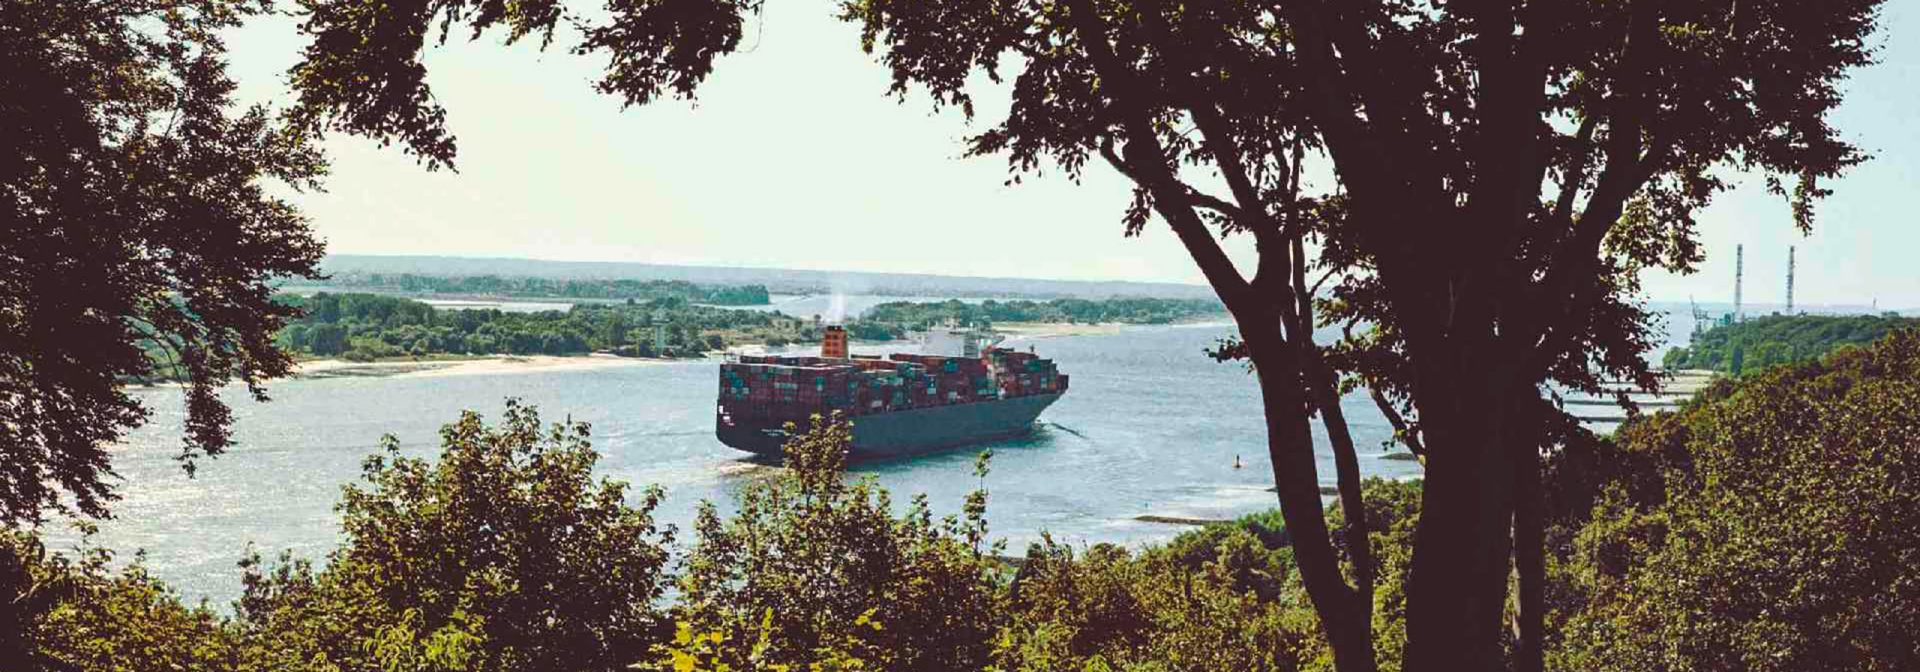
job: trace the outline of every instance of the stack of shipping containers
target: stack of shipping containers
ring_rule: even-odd
[[[837,411],[852,416],[1066,391],[1068,377],[1058,373],[1053,361],[1014,351],[989,349],[979,359],[897,353],[886,359],[864,356],[841,359],[801,356],[743,356],[720,365],[720,413],[734,417],[802,422],[812,415]]]

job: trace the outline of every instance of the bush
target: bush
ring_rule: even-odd
[[[1554,662],[1563,669],[1624,670],[1920,670],[1920,331],[1895,332],[1869,348],[1842,349],[1821,362],[1772,370],[1734,385],[1713,387],[1679,413],[1658,415],[1620,430],[1620,460],[1638,460],[1643,469],[1605,485],[1559,576],[1581,599],[1570,607]]]
[[[79,550],[78,559],[49,553],[37,537],[27,532],[0,530],[0,658],[9,670],[73,670],[125,672],[232,669],[238,639],[222,619],[204,605],[187,607],[177,594],[147,573],[139,556],[125,570],[110,571],[111,552],[88,545]]]
[[[564,660],[569,670],[620,670],[666,638],[671,630],[654,604],[663,594],[671,531],[657,531],[651,514],[661,495],[657,488],[643,491],[638,506],[628,506],[626,485],[592,478],[595,455],[584,423],[542,427],[536,411],[509,400],[501,424],[490,428],[472,411],[442,430],[443,453],[435,460],[402,457],[393,437],[365,465],[365,485],[348,485],[340,506],[344,543],[322,571],[285,556],[271,568],[250,559],[238,612],[253,669],[542,670]]]
[[[1002,608],[1007,621],[997,641],[994,669],[1029,670],[1332,670],[1332,657],[1294,566],[1288,538],[1276,510],[1184,533],[1164,545],[1150,546],[1135,554],[1113,545],[1095,545],[1079,554],[1048,539],[1031,548]],[[1404,584],[1421,485],[1375,479],[1363,483],[1376,562],[1376,646],[1384,669],[1391,669],[1404,642]],[[1337,530],[1344,522],[1337,509],[1328,520]]]
[[[787,469],[778,476],[748,485],[739,496],[739,512],[724,521],[710,502],[701,506],[674,616],[684,630],[673,644],[659,649],[658,669],[721,669],[808,669],[954,670],[983,668],[993,634],[994,563],[986,536],[984,491],[968,496],[964,514],[935,522],[924,498],[915,498],[903,516],[895,517],[888,493],[868,477],[848,482],[843,469],[852,429],[844,423],[816,420],[811,430],[787,443]],[[984,480],[987,459],[983,456],[976,470]]]

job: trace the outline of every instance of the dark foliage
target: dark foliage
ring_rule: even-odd
[[[695,87],[712,72],[715,59],[738,48],[745,16],[759,12],[761,0],[608,0],[600,13],[584,14],[571,10],[559,0],[298,0],[305,17],[301,29],[313,39],[289,74],[300,100],[290,117],[299,127],[315,134],[335,130],[377,139],[384,144],[398,142],[430,167],[452,167],[456,151],[454,138],[446,129],[447,111],[436,102],[426,80],[423,51],[431,42],[444,42],[458,29],[470,29],[469,40],[495,29],[503,30],[508,44],[535,37],[543,48],[552,43],[556,28],[569,27],[580,33],[572,52],[608,57],[608,70],[596,87],[630,104],[643,104],[665,95],[692,98]]]
[[[311,274],[322,252],[301,214],[271,191],[270,184],[313,189],[325,166],[318,152],[278,125],[264,107],[235,110],[221,34],[266,9],[266,2],[230,0],[11,0],[0,4],[0,166],[0,377],[0,521],[33,520],[65,501],[85,516],[105,516],[112,496],[107,446],[147,418],[147,410],[124,391],[124,382],[154,374],[150,351],[185,382],[187,421],[180,459],[190,471],[198,455],[217,455],[230,445],[229,411],[215,391],[231,379],[245,380],[255,397],[265,398],[259,381],[287,373],[291,361],[270,340],[294,309],[270,301],[269,278]]]

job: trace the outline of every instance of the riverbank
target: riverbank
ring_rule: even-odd
[[[318,359],[302,361],[296,364],[292,377],[299,379],[355,378],[367,377],[480,375],[545,372],[696,361],[701,358],[658,358],[621,356],[604,353],[577,355],[433,355],[423,358],[385,359],[365,362],[336,359]],[[994,327],[1012,338],[1035,339],[1116,334],[1131,325],[1116,323],[1084,324],[1055,323],[1014,323]],[[816,348],[818,344],[801,344],[777,347],[755,343],[730,347],[727,352],[735,354],[765,354],[769,352],[794,352]],[[862,341],[855,345],[884,345],[904,341]]]
[[[504,374],[567,371],[615,367],[655,365],[687,360],[627,357],[603,354],[572,356],[538,355],[517,356],[507,355],[436,359],[357,362],[333,359],[303,361],[296,365],[292,377],[300,379],[407,376],[412,377]]]

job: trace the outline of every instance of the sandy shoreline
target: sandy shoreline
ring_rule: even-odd
[[[430,377],[573,371],[632,366],[643,366],[702,361],[697,359],[666,359],[625,357],[601,353],[586,355],[559,356],[553,355],[496,355],[461,358],[359,362],[336,359],[322,359],[297,362],[289,378],[303,380],[346,378]],[[1116,334],[1135,326],[1117,323],[1006,323],[994,325],[995,330],[1011,338],[1027,340],[1075,336],[1092,336]],[[770,349],[760,343],[729,348],[731,354],[764,354]],[[787,354],[799,354],[808,348],[803,346],[798,349],[774,349]],[[858,342],[862,345],[884,345],[890,342]]]
[[[578,356],[531,355],[527,356],[493,356],[446,360],[357,362],[330,359],[300,362],[296,365],[292,377],[298,379],[314,379],[358,377],[430,377],[464,375],[484,375],[565,371],[632,366],[644,366],[691,360],[668,360],[635,358],[601,354]]]

